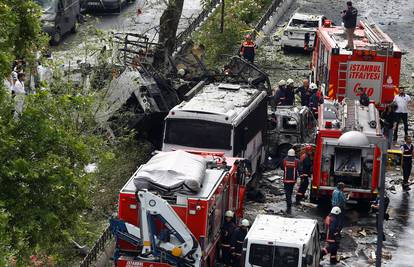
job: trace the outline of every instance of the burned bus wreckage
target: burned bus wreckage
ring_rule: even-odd
[[[211,83],[245,84],[262,91],[271,92],[270,82],[266,74],[256,66],[238,57],[229,57],[229,61],[222,70],[208,70],[203,61],[203,47],[195,45],[180,51],[180,53],[168,58],[168,63],[165,69],[157,69],[153,66],[154,52],[158,45],[149,41],[148,37],[142,35],[128,33],[130,34],[115,34],[115,38],[119,44],[117,60],[123,66],[116,68],[118,72],[113,75],[104,102],[98,113],[98,121],[107,125],[107,131],[114,136],[120,134],[117,129],[127,128],[136,130],[157,147],[161,145],[159,140],[162,140],[163,120],[171,109],[185,99],[189,99],[194,88]]]

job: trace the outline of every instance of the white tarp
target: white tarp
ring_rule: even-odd
[[[137,189],[158,189],[164,191],[178,191],[185,190],[193,192],[198,192],[201,188],[205,174],[206,168],[206,161],[203,157],[178,150],[179,151],[167,152],[161,152],[153,157],[136,172],[134,176],[134,183]]]

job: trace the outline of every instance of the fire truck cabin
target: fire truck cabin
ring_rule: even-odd
[[[324,88],[324,94],[330,98],[341,100],[345,97],[352,99],[358,99],[357,89],[362,88],[367,94],[372,102],[373,100],[377,107],[381,109],[387,104],[392,102],[398,88],[400,79],[401,58],[402,54],[400,48],[376,25],[361,21],[355,31],[354,36],[354,49],[346,49],[347,43],[346,35],[343,27],[326,25],[318,29],[314,52],[312,62],[312,78]]]
[[[236,219],[243,216],[244,180],[245,160],[235,158],[223,157],[224,153],[196,152],[189,153],[180,150],[172,152],[159,152],[164,156],[166,168],[154,169],[154,179],[149,182],[149,190],[159,195],[166,200],[195,237],[202,249],[204,263],[209,266],[214,266],[214,260],[217,253],[216,249],[220,236],[220,231],[226,210],[234,210]],[[137,184],[134,180],[139,176],[149,177],[150,175],[146,173],[145,166],[154,161],[154,156],[148,163],[140,166],[120,191],[119,198],[118,218],[140,228],[140,205],[136,198]],[[175,188],[170,190],[157,190],[156,188],[163,188],[165,184],[170,184],[171,177],[185,168],[192,172],[201,166],[190,165],[193,156],[203,159],[199,162],[206,162],[206,166],[200,169],[200,176],[195,179],[200,183],[198,192],[192,192],[185,190],[179,190]],[[126,261],[135,262],[136,257],[140,254],[140,249],[122,240],[117,240],[118,260],[117,266],[122,266]],[[154,162],[164,165],[164,161],[160,162],[159,158]],[[163,226],[156,230],[160,232]],[[154,266],[165,266],[163,265],[150,265]]]
[[[367,107],[361,106],[357,100],[347,100],[340,102],[333,100],[326,100],[319,108],[318,133],[316,143],[316,149],[314,159],[314,166],[312,182],[311,200],[315,202],[324,197],[329,197],[339,182],[345,182],[345,191],[350,193],[350,201],[371,200],[376,197],[379,181],[381,162],[381,154],[384,146],[385,140],[381,134],[379,122],[379,113],[373,103]]]

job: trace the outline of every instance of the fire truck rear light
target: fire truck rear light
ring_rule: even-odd
[[[376,56],[377,54],[377,52],[375,51],[371,51],[371,56]]]
[[[130,207],[128,208],[133,209],[137,209],[137,205],[133,204],[132,204],[128,206]]]

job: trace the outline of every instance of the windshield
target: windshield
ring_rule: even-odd
[[[290,22],[290,26],[294,27],[311,28],[317,28],[319,23],[318,21],[308,21],[296,19],[293,19],[291,23]]]
[[[252,244],[250,248],[249,257],[249,263],[255,266],[270,267],[297,267],[299,263],[299,249],[297,248],[290,247],[274,246],[258,244]]]
[[[42,7],[45,12],[55,12],[56,6],[56,4],[57,0],[34,0],[38,5]]]
[[[231,125],[200,120],[184,119],[168,119],[166,123],[165,143],[195,148],[220,149],[231,150],[231,135],[232,129]]]

